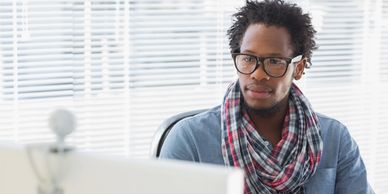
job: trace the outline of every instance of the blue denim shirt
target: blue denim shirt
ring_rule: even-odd
[[[318,115],[323,142],[323,150],[322,157],[316,172],[308,181],[305,185],[306,193],[310,194],[365,194],[374,193],[367,180],[367,173],[356,143],[350,135],[346,127],[338,121],[320,114]],[[221,134],[220,105],[205,112],[179,122],[172,128],[162,147],[160,158],[169,159],[175,159],[214,164],[224,165],[221,149]]]

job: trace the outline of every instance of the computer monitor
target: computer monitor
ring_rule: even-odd
[[[200,164],[178,161],[171,161],[132,159],[109,156],[93,155],[93,154],[71,151],[62,158],[56,154],[50,154],[49,160],[44,159],[44,153],[35,154],[35,162],[38,172],[47,167],[47,161],[62,161],[63,172],[59,184],[64,194],[164,194],[243,194],[243,172],[239,169],[213,165]],[[5,194],[38,194],[38,180],[31,167],[25,147],[5,146],[0,144],[0,193]]]

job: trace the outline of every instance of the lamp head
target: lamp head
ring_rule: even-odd
[[[76,119],[75,115],[71,112],[65,109],[58,109],[51,113],[51,114],[49,118],[49,126],[52,131],[57,135],[57,138],[62,140],[76,128]]]

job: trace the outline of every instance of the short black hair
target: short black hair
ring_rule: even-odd
[[[255,1],[247,0],[246,5],[240,8],[238,12],[233,15],[234,19],[233,24],[228,30],[227,33],[229,40],[230,49],[232,53],[236,53],[240,52],[240,45],[245,32],[250,25],[259,23],[271,26],[285,27],[289,32],[294,50],[294,55],[303,55],[310,63],[312,51],[317,48],[315,43],[314,36],[316,32],[312,25],[310,14],[303,14],[302,9],[295,4],[286,3],[282,0],[273,0]]]

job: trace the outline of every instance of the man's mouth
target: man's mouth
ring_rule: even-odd
[[[256,85],[251,84],[253,85],[247,85],[245,90],[248,96],[252,98],[261,99],[265,99],[270,97],[272,93],[272,89],[268,87],[264,86]]]

